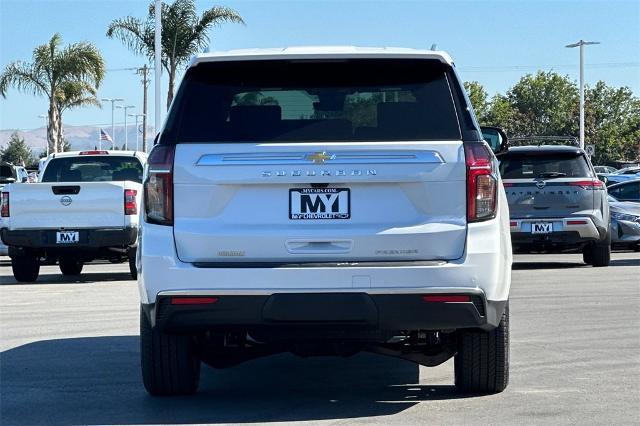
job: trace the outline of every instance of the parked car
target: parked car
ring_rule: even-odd
[[[616,167],[608,166],[594,166],[594,169],[597,174],[602,174],[615,173],[618,169],[614,168]]]
[[[612,247],[625,247],[634,249],[640,252],[640,203],[636,202],[620,201],[609,194],[608,199],[610,207],[612,236]]]
[[[98,258],[111,259],[129,259],[131,273],[135,278],[135,251],[138,233],[138,210],[142,189],[141,182],[146,155],[138,152],[124,151],[81,151],[55,154],[47,163],[43,173],[42,182],[28,185],[7,185],[2,192],[2,228],[0,232],[2,240],[9,248],[14,277],[21,282],[35,281],[38,277],[41,257],[49,261],[57,259],[61,272],[65,275],[75,275],[81,273],[84,263]]]
[[[635,180],[616,184],[608,187],[608,193],[620,201],[640,202],[640,178]]]
[[[621,169],[613,173],[606,174],[606,179],[607,185],[611,185],[631,180],[640,179],[640,167],[636,167],[635,166]]]
[[[12,183],[24,183],[28,182],[28,174],[25,168],[21,166],[17,166],[3,161],[0,165],[0,190],[6,185]]]
[[[546,252],[550,253],[582,251],[585,263],[595,266],[609,266],[611,233],[609,226],[609,208],[604,184],[598,179],[584,151],[578,147],[566,146],[541,145],[531,146],[510,147],[508,151],[499,155],[500,169],[509,205],[512,246],[516,252]]]
[[[190,63],[151,156],[144,184],[144,211],[139,248],[138,278],[141,300],[141,362],[144,385],[151,394],[173,395],[196,392],[202,360],[215,367],[229,366],[257,357],[287,350],[299,355],[349,355],[366,350],[404,358],[432,367],[455,356],[455,384],[461,390],[473,392],[500,392],[507,386],[509,366],[508,296],[510,287],[511,253],[507,205],[495,158],[478,127],[451,58],[444,52],[386,48],[323,47],[255,50],[199,55]],[[485,136],[497,150],[507,141],[500,129],[486,129]]]
[[[12,164],[5,162],[0,162],[0,192],[8,184],[19,182],[19,183],[23,183],[28,182],[28,176],[29,175],[25,176],[26,172],[25,168],[21,166],[16,166]],[[0,256],[8,256],[8,248],[0,239]]]

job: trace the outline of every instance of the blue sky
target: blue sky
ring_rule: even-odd
[[[244,17],[247,26],[228,24],[211,31],[211,50],[257,47],[278,47],[296,45],[339,44],[428,48],[434,43],[451,54],[465,80],[476,80],[483,84],[490,94],[507,90],[525,73],[552,69],[578,80],[578,50],[563,47],[581,38],[600,41],[601,45],[587,47],[586,83],[604,80],[610,85],[631,87],[635,94],[640,96],[640,1],[475,1],[471,2],[445,1],[301,1],[197,1],[200,11],[213,4],[233,7]],[[141,66],[146,60],[127,51],[119,41],[105,37],[106,28],[113,19],[129,15],[145,17],[149,1],[143,0],[0,0],[0,67],[14,60],[30,60],[33,47],[47,41],[54,32],[60,32],[66,42],[91,41],[103,52],[108,72],[99,92],[100,97],[122,97],[141,111],[142,91],[139,77],[121,68]],[[47,100],[10,90],[6,99],[0,99],[0,129],[29,129],[43,126],[43,120],[37,116],[46,112]],[[64,117],[65,125],[110,125],[110,107],[82,109],[66,112]],[[153,94],[151,89],[149,102],[150,116],[153,117]],[[116,121],[123,121],[122,110],[116,110]],[[163,99],[168,84],[163,83]]]

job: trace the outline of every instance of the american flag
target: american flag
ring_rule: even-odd
[[[105,141],[112,142],[112,138],[110,137],[108,133],[107,133],[102,129],[100,129],[100,141]]]

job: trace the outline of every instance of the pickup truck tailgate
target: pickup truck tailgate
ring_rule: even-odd
[[[10,229],[85,228],[121,228],[125,226],[124,203],[124,182],[70,182],[68,183],[44,183],[12,185],[10,194],[11,212]]]

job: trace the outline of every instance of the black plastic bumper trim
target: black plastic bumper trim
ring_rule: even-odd
[[[279,293],[270,295],[220,295],[216,303],[205,305],[171,305],[171,296],[159,296],[155,304],[142,305],[154,325],[167,332],[183,333],[200,332],[208,330],[233,331],[243,331],[290,328],[316,330],[324,327],[369,330],[447,330],[463,328],[473,328],[492,329],[499,323],[506,301],[490,301],[477,294],[469,294],[472,301],[452,303],[426,302],[422,300],[422,294],[309,293]]]
[[[56,229],[38,230],[10,230],[4,227],[0,232],[0,236],[4,244],[8,246],[31,248],[67,248],[72,249],[129,246],[135,244],[137,237],[137,228],[133,227],[126,228],[106,229],[77,229],[69,228],[64,230],[79,232],[79,242],[76,244],[68,244],[64,245],[56,243]]]

